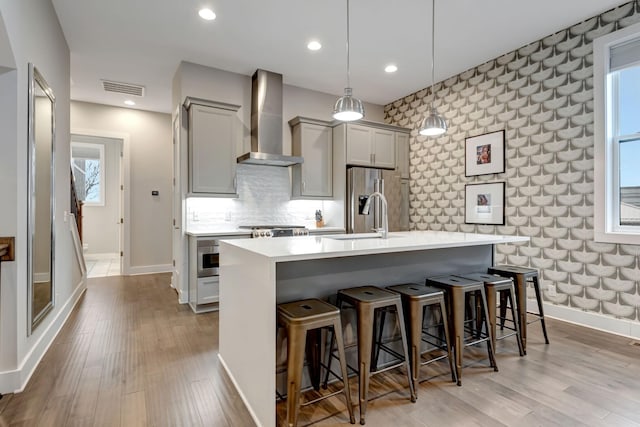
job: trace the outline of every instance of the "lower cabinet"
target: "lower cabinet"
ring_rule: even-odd
[[[198,236],[189,236],[189,287],[188,304],[195,313],[201,313],[219,310],[219,293],[220,287],[219,264],[219,248],[218,241],[224,239],[249,238],[251,234],[247,233],[246,235],[220,235]],[[199,277],[198,271],[202,272]]]

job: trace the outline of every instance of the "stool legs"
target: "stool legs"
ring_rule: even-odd
[[[546,344],[549,344],[544,316],[542,297],[537,276],[534,276],[533,279],[534,288],[536,296],[537,303],[538,305],[539,315],[545,341]]]
[[[304,352],[296,350],[305,343],[306,335],[306,329],[292,325],[288,329],[287,344],[287,370],[288,374],[287,383],[287,425],[290,427],[295,427],[297,424],[301,383],[304,360]]]
[[[352,405],[350,392],[349,388],[347,367],[341,323],[335,320],[333,327],[335,339],[337,343],[338,355],[339,355],[341,372],[344,386],[343,389],[349,413],[350,421],[351,425],[355,423],[355,419]],[[327,370],[330,368],[327,365]]]
[[[501,330],[504,326],[504,322],[506,317],[507,302],[508,300],[516,334],[517,342],[520,356],[524,356],[524,350],[520,333],[519,320],[515,304],[515,288],[512,283],[509,290],[503,290],[499,293],[500,297],[500,310]],[[487,304],[487,311],[488,311],[490,327],[493,333],[492,337],[494,350],[495,350],[497,338],[496,339],[495,333],[497,325],[496,310],[498,293],[493,284],[485,284]]]
[[[373,325],[374,310],[360,310],[357,315],[358,355],[359,387],[359,402],[360,424],[365,425],[365,416],[368,400],[368,396],[372,351]]]
[[[519,274],[514,277],[515,282],[516,294],[516,302],[519,320],[519,324],[521,335],[522,343],[524,354],[526,354],[527,332],[527,313],[526,302],[527,298],[526,293],[526,279],[523,274]]]
[[[396,311],[402,339],[403,352],[405,359],[405,366],[407,374],[409,384],[411,399],[412,402],[415,402],[417,398],[414,383],[411,377],[410,358],[408,350],[407,340],[407,336],[404,322],[402,306],[400,299],[396,303]]]

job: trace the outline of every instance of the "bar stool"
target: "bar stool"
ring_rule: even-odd
[[[453,382],[458,382],[453,362],[444,292],[440,289],[425,286],[418,284],[409,283],[390,286],[387,289],[400,294],[407,326],[410,348],[409,352],[414,385],[419,384],[419,375],[420,367],[443,359],[448,358]],[[436,305],[440,308],[441,324],[432,324],[424,325],[425,311],[428,306],[432,310]],[[422,356],[437,349],[445,350],[445,354],[426,360],[422,360]],[[430,328],[442,326],[444,339],[440,336],[431,333]],[[423,341],[433,347],[424,352],[421,350]]]
[[[520,331],[516,305],[516,299],[513,279],[486,273],[470,273],[458,276],[471,280],[481,281],[484,282],[485,288],[488,311],[490,325],[493,332],[493,346],[496,350],[496,340],[503,339],[515,335],[517,342],[520,356],[524,356],[524,351]],[[500,312],[501,328],[503,330],[506,317],[506,304],[508,300],[511,311],[511,318],[510,320],[513,324],[513,328],[507,327],[514,332],[502,334],[499,338],[496,334],[496,318],[497,296],[499,293],[501,300],[501,309],[504,308],[504,312]]]
[[[331,346],[333,346],[333,336],[337,343],[342,379],[344,386],[342,390],[318,398],[302,406],[316,402],[343,392],[348,410],[351,424],[355,423],[349,388],[347,368],[342,333],[342,329],[339,308],[318,299],[307,299],[277,305],[278,323],[286,329],[287,335],[287,426],[295,427],[297,423],[305,350],[309,351],[310,346],[312,351],[308,352],[307,358],[311,360],[311,374],[315,390],[319,389],[319,383],[320,373],[317,364],[320,359],[319,352],[318,337],[313,335],[321,330],[319,329],[328,327],[333,329]],[[326,366],[328,376],[331,368]]]
[[[524,353],[526,354],[527,334],[527,325],[536,321],[540,321],[546,345],[549,344],[544,316],[543,306],[538,277],[538,273],[537,269],[506,265],[499,265],[488,268],[488,273],[495,274],[513,279],[516,289],[516,300],[519,316],[519,326],[521,333]],[[526,288],[529,281],[533,284],[539,313],[527,312],[527,297]],[[529,322],[527,319],[527,314],[533,314],[536,318]]]
[[[461,386],[462,365],[463,351],[464,347],[474,345],[486,341],[490,365],[495,371],[499,371],[494,357],[493,338],[493,333],[488,323],[489,316],[488,313],[485,292],[484,283],[480,281],[471,280],[451,275],[449,276],[443,276],[427,278],[425,283],[429,286],[433,286],[446,290],[448,296],[450,317],[452,318],[451,336],[455,350],[456,366],[456,373],[458,381],[458,385]],[[477,316],[484,316],[483,320],[486,325],[487,333],[482,333],[482,328],[474,333],[474,339],[468,342],[465,338],[465,330],[466,294],[476,294],[480,293],[481,312]]]
[[[416,396],[411,375],[404,320],[401,299],[399,294],[373,286],[361,286],[338,291],[337,297],[338,307],[342,309],[345,303],[355,308],[357,319],[357,333],[358,369],[353,369],[359,374],[359,400],[360,424],[364,425],[368,400],[369,382],[371,376],[403,365],[406,366],[411,401],[415,402]],[[372,365],[372,359],[374,359],[373,346],[374,329],[377,315],[387,308],[394,308],[399,326],[402,344],[403,353],[399,354],[380,343],[376,341],[376,346],[382,346],[384,351],[402,359],[402,361],[378,371],[374,370],[376,367]],[[334,352],[330,351],[330,358]],[[380,328],[385,327],[381,323]]]

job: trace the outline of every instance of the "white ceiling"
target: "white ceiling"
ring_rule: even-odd
[[[71,51],[71,99],[124,107],[125,95],[105,93],[102,89],[101,78],[146,86],[145,98],[136,99],[136,108],[164,112],[171,112],[171,81],[180,61],[184,60],[247,75],[260,68],[284,74],[284,83],[337,95],[341,94],[346,84],[346,0],[128,0],[52,0]],[[440,0],[436,5],[436,81],[442,80],[621,4],[624,0]],[[431,85],[431,2],[427,0],[351,0],[351,83],[355,97],[382,105]],[[207,23],[196,14],[202,6],[212,7],[218,18]],[[324,47],[313,53],[305,47],[310,39],[319,39]],[[399,69],[395,74],[387,74],[382,70],[387,63],[396,63]]]

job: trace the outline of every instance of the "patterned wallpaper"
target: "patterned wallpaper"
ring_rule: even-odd
[[[545,302],[638,322],[640,318],[640,246],[597,243],[593,241],[593,106],[592,39],[640,21],[640,0],[635,0],[490,61],[437,84],[435,88],[435,104],[448,121],[449,131],[437,139],[419,136],[417,130],[432,99],[431,90],[425,89],[385,106],[385,122],[412,128],[410,161],[411,185],[410,205],[411,228],[531,236],[530,243],[497,247],[497,262],[538,268],[541,272]],[[465,183],[506,181],[505,226],[468,225],[464,223],[464,197]],[[506,133],[506,173],[465,178],[464,138],[504,129]]]

